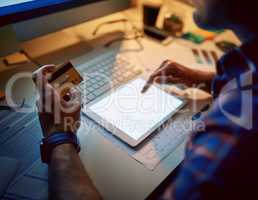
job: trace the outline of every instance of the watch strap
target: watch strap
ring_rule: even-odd
[[[43,138],[40,146],[41,154],[41,158],[43,163],[45,163],[50,164],[51,158],[52,153],[53,149],[60,145],[65,144],[73,144],[75,147],[78,154],[80,151],[80,146],[78,138],[76,134],[70,133],[57,132],[53,134],[46,138]]]

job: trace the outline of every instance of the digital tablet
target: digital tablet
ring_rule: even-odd
[[[136,79],[122,86],[88,105],[84,109],[85,114],[95,121],[114,135],[131,146],[135,147],[145,140],[149,136],[166,121],[170,118],[185,105],[185,101],[178,98],[167,93],[155,86],[152,86],[146,93],[142,94],[141,91],[146,82],[144,79]]]

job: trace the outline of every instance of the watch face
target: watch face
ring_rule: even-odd
[[[45,158],[47,158],[47,154],[45,145],[43,139],[40,144],[40,149],[41,159],[43,163],[47,163],[47,159]]]

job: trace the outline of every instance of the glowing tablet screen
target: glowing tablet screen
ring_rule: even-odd
[[[123,132],[135,140],[139,139],[145,134],[154,129],[158,124],[162,122],[169,116],[178,110],[184,103],[183,101],[169,94],[154,86],[151,87],[146,93],[142,94],[141,91],[146,82],[142,79],[137,79],[120,88],[115,91],[94,104],[89,108],[92,112],[96,113],[102,119]]]

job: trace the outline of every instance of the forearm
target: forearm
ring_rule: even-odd
[[[50,184],[49,189],[50,199],[58,200],[62,199],[63,200],[69,200],[71,199],[75,200],[79,200],[92,199],[90,200],[102,199],[94,186],[82,164],[82,163],[73,145],[69,144],[65,144],[55,148],[52,153],[51,163],[49,169],[49,182]]]

